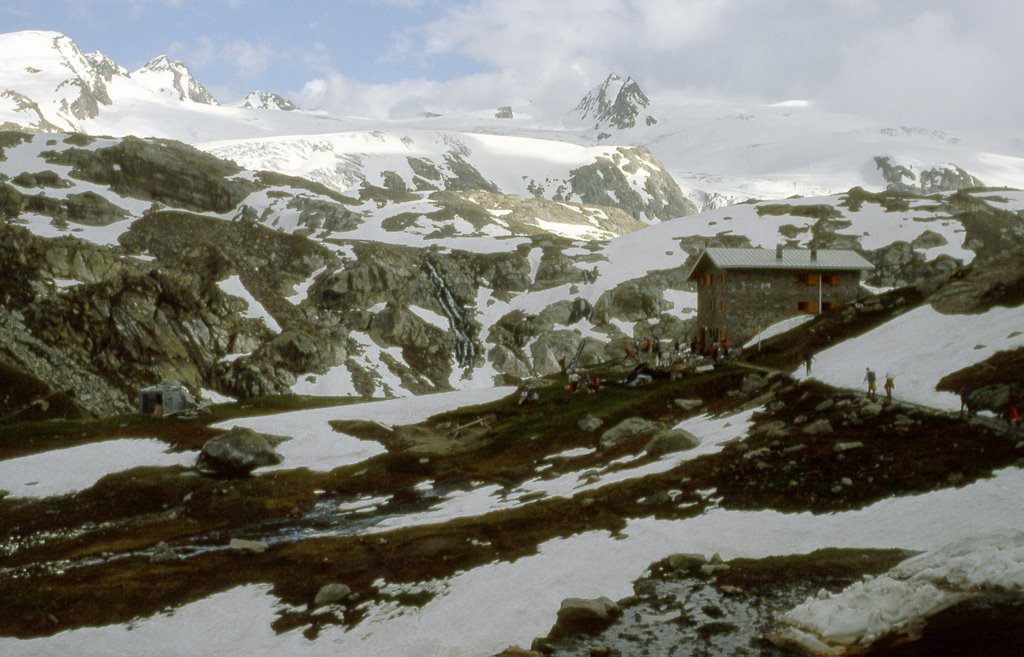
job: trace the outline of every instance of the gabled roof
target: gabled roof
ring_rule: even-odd
[[[857,252],[843,249],[782,249],[782,257],[778,258],[778,252],[774,249],[728,249],[715,247],[704,250],[687,275],[687,279],[692,279],[695,273],[706,261],[721,269],[798,269],[802,271],[871,271],[876,267]]]

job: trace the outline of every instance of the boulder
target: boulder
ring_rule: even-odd
[[[493,365],[496,371],[515,377],[523,379],[530,377],[532,373],[530,366],[519,353],[509,347],[499,344],[492,348],[488,353],[488,359]]]
[[[343,602],[351,596],[352,592],[351,588],[345,584],[337,583],[333,583],[322,586],[315,597],[314,606],[319,607],[321,606],[335,604]]]
[[[233,551],[242,552],[247,552],[259,554],[264,552],[268,549],[268,545],[260,541],[249,540],[245,539],[232,538],[229,543],[229,549]]]
[[[235,427],[221,435],[211,439],[204,444],[197,462],[197,468],[204,472],[234,476],[245,476],[258,467],[277,465],[283,461],[283,457],[274,449],[274,445],[286,439],[282,437],[261,434],[247,428]]]
[[[741,384],[741,392],[745,394],[753,394],[762,390],[768,383],[766,378],[757,374],[750,374],[745,376]]]
[[[974,391],[971,395],[971,399],[975,409],[986,409],[1001,413],[1006,409],[1009,402],[1010,392],[1009,385],[1003,384],[998,384],[983,387]]]
[[[863,403],[859,413],[863,418],[873,418],[882,413],[883,409],[882,405],[868,400]]]
[[[510,646],[505,650],[498,654],[497,657],[543,657],[543,653],[539,651],[526,649],[516,646]]]
[[[591,414],[589,414],[578,421],[578,427],[581,431],[592,432],[603,426],[604,421],[596,416]]]
[[[694,572],[707,563],[707,559],[705,555],[696,553],[676,553],[667,558],[668,565],[678,572]]]
[[[661,456],[665,454],[696,448],[700,443],[700,439],[684,429],[668,429],[660,432],[654,435],[650,441],[644,446],[644,451],[651,456]]]
[[[642,418],[636,417],[624,420],[612,428],[605,431],[600,440],[600,445],[602,449],[608,449],[634,437],[654,434],[661,429],[660,425]]]
[[[765,435],[769,437],[778,437],[785,436],[787,425],[785,421],[779,420],[774,420],[756,426],[752,432],[761,435]]]
[[[694,410],[703,405],[703,401],[699,399],[675,399],[673,403],[676,406],[686,411]]]
[[[563,600],[557,615],[556,623],[549,634],[551,638],[569,636],[577,634],[593,634],[606,628],[620,616],[622,612],[619,606],[607,597],[601,597],[593,599],[570,598]]]
[[[821,419],[809,424],[802,429],[802,433],[808,435],[814,435],[830,433],[834,430],[828,419]]]
[[[154,549],[149,560],[153,563],[160,563],[164,562],[175,561],[180,558],[174,550],[168,546],[166,542],[160,542]]]

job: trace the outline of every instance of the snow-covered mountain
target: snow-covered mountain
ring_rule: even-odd
[[[22,419],[0,443],[0,553],[5,555],[0,652],[6,655],[148,653],[483,655],[514,644],[547,648],[566,598],[613,596],[627,607],[610,649],[621,654],[659,653],[657,639],[703,654],[770,651],[763,639],[839,655],[922,623],[956,601],[1001,604],[1017,628],[1024,571],[1024,536],[993,534],[1022,524],[1020,444],[1001,421],[1024,351],[1024,192],[978,185],[1024,185],[1021,146],[932,130],[892,128],[796,102],[762,105],[648,100],[634,80],[610,79],[581,104],[583,125],[551,125],[494,109],[408,121],[370,121],[303,111],[267,111],[277,100],[257,93],[241,106],[216,106],[183,66],[161,58],[133,73],[55,33],[0,34],[0,422]],[[706,245],[856,249],[875,265],[862,300],[836,311],[770,328],[749,359],[632,388],[611,385],[594,394],[568,395],[558,360],[619,378],[625,348],[641,337],[668,345],[694,334],[697,299],[687,265]],[[34,420],[131,413],[140,388],[171,378],[215,401],[277,395],[282,406],[345,396],[395,399],[265,415],[264,399],[214,410],[220,421],[148,418],[82,423]],[[207,434],[234,426],[265,432],[284,460],[241,479],[205,476],[189,467]],[[878,404],[859,388],[865,364],[895,371],[897,400]],[[929,552],[891,571],[863,548]],[[536,404],[516,405],[509,384],[542,385]],[[966,386],[979,415],[955,416]],[[600,645],[589,629],[563,655]],[[767,558],[748,578],[733,557]],[[796,363],[813,348],[814,375]],[[705,208],[694,214],[680,188]]]
[[[252,109],[264,109],[289,111],[298,109],[298,107],[291,101],[276,93],[261,91],[251,91],[243,100],[240,104],[241,108]]]
[[[157,93],[178,101],[188,101],[208,105],[215,105],[219,104],[202,84],[196,80],[186,65],[179,61],[171,60],[165,55],[160,55],[129,75],[130,78],[139,85]]]
[[[582,105],[589,120],[604,120],[610,136],[595,135],[592,127],[549,126],[523,114],[500,120],[492,110],[409,121],[350,120],[302,110],[282,111],[211,105],[187,69],[162,57],[131,75],[98,53],[86,56],[62,34],[34,32],[0,36],[0,85],[5,126],[53,133],[61,130],[114,136],[4,134],[1,184],[13,237],[26,249],[50,249],[40,238],[72,236],[104,253],[89,263],[24,274],[49,296],[54,290],[46,281],[64,279],[100,286],[120,300],[130,295],[109,290],[109,270],[138,273],[138,257],[157,257],[160,271],[182,272],[198,300],[167,325],[191,326],[193,307],[212,309],[202,319],[219,338],[197,346],[189,328],[165,338],[190,358],[140,368],[137,379],[167,375],[235,394],[339,391],[392,395],[489,384],[496,378],[548,373],[567,351],[594,362],[617,355],[620,344],[638,335],[684,335],[695,304],[683,263],[710,240],[727,246],[857,248],[877,264],[871,285],[886,287],[929,281],[1022,240],[1020,193],[942,191],[1024,179],[1024,159],[984,149],[993,145],[934,131],[886,130],[857,118],[818,112],[810,102],[757,106],[697,102],[659,105],[657,122],[624,120],[654,105],[631,79],[610,78]],[[265,318],[263,325],[236,322],[212,287],[233,279],[231,297],[246,291],[247,319]],[[806,198],[729,204],[749,196],[788,197],[811,190],[820,192]],[[60,294],[53,301],[73,317],[77,295]],[[678,184],[710,210],[697,215]],[[173,136],[182,143],[117,135]]]
[[[427,154],[413,154],[442,164],[454,151],[444,142],[475,143],[470,152],[458,155],[476,170],[494,170],[493,164],[507,161],[501,179],[520,181],[512,185],[487,177],[501,192],[516,194],[537,192],[553,201],[579,165],[580,147],[644,147],[698,208],[714,208],[744,200],[837,193],[858,186],[877,191],[890,186],[923,191],[973,185],[1024,187],[1024,141],[950,132],[926,127],[891,125],[819,109],[812,100],[765,104],[668,98],[645,95],[637,81],[613,75],[587,95],[564,122],[545,122],[516,111],[511,119],[492,109],[398,121],[339,117],[311,111],[264,112],[263,107],[283,105],[268,94],[256,94],[234,107],[216,106],[184,67],[161,58],[131,74],[98,53],[86,56],[67,37],[47,31],[0,35],[0,125],[43,131],[69,131],[119,136],[149,136],[175,139],[226,155],[225,146],[244,154],[246,167],[292,174],[311,168],[325,184],[374,179],[381,169],[395,171],[409,164],[381,164],[378,133],[391,135],[385,142],[409,136],[422,148],[427,142],[439,145]],[[299,164],[315,142],[321,167]],[[571,153],[569,166],[562,165],[563,153]],[[524,192],[524,179],[533,186]]]
[[[1024,193],[1005,191],[948,192],[927,197],[898,193],[876,194],[857,189],[834,196],[741,204],[669,221],[651,223],[603,204],[505,194],[485,188],[481,173],[455,158],[437,164],[409,155],[435,135],[375,135],[383,162],[395,165],[386,151],[397,150],[410,166],[379,170],[358,185],[335,182],[354,191],[349,196],[313,179],[248,169],[183,144],[167,141],[5,133],[0,168],[0,188],[9,252],[0,261],[9,280],[22,282],[9,294],[10,323],[0,325],[6,344],[23,346],[7,356],[15,368],[31,370],[54,386],[83,388],[76,397],[97,413],[121,407],[132,386],[169,377],[202,388],[244,397],[272,393],[396,395],[491,385],[496,380],[519,379],[556,372],[558,357],[576,354],[582,365],[615,360],[634,336],[684,337],[693,330],[695,296],[686,277],[688,260],[709,242],[730,246],[856,248],[877,265],[869,283],[877,287],[931,283],[974,261],[1024,245]],[[40,335],[54,335],[72,351],[47,351]],[[129,337],[142,332],[163,346],[159,351]],[[642,156],[623,148],[609,148],[607,159]],[[313,144],[303,162],[331,149]],[[99,370],[120,372],[104,383],[97,378]],[[477,145],[457,144],[456,154]]]

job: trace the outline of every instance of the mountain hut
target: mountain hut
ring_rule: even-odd
[[[862,273],[874,271],[874,266],[857,252],[850,250],[786,249],[779,245],[775,250],[759,248],[708,248],[700,255],[688,274],[688,280],[697,281],[698,290],[697,339],[702,351],[727,339],[732,345],[740,346],[768,326],[803,313],[819,314],[852,302],[863,296],[860,285]]]

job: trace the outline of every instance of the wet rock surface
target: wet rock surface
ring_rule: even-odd
[[[861,552],[836,550],[819,552],[804,556],[727,562],[724,569],[709,571],[699,569],[706,564],[704,555],[679,555],[653,564],[648,574],[634,582],[634,594],[617,602],[623,613],[607,629],[595,634],[581,632],[547,641],[546,654],[564,657],[586,654],[590,646],[606,646],[612,655],[677,655],[681,657],[693,655],[780,656],[794,654],[775,646],[765,638],[775,626],[775,617],[823,588],[838,590],[860,578],[862,574],[883,571],[907,555],[898,551]]]

